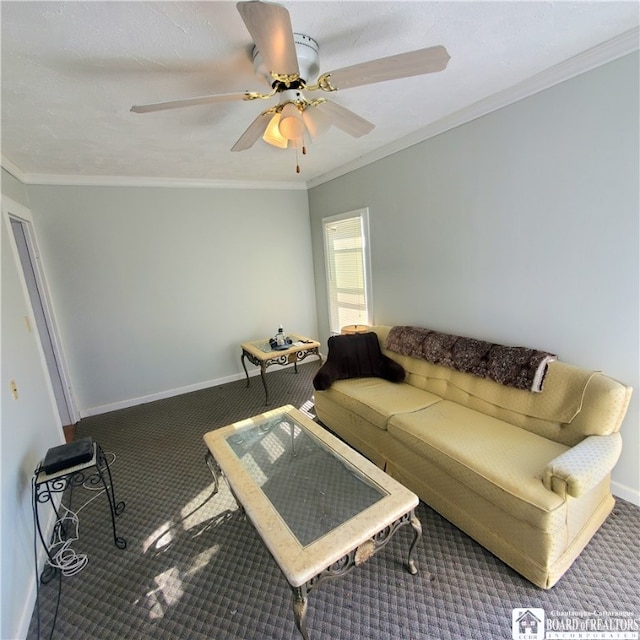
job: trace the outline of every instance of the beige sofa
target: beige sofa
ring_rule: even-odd
[[[556,361],[549,363],[542,392],[536,393],[505,386],[494,381],[384,349],[390,327],[378,326],[371,328],[377,335],[384,354],[402,365],[406,371],[405,382],[396,383],[375,377],[335,380],[327,390],[315,392],[315,410],[320,421],[387,472],[419,495],[421,499],[529,580],[542,588],[551,588],[568,569],[611,511],[614,503],[610,490],[610,472],[616,463],[622,447],[619,429],[630,400],[631,388],[603,374]]]

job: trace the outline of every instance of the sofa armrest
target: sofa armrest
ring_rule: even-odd
[[[569,496],[578,497],[595,486],[611,472],[621,453],[622,439],[618,432],[605,436],[589,436],[575,446],[548,463],[543,473],[543,483],[546,488],[564,497]]]

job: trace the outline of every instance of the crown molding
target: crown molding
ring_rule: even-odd
[[[1,167],[4,169],[14,177],[24,184],[28,183],[27,182],[27,174],[18,167],[7,158],[2,154],[0,162]]]
[[[402,138],[362,156],[353,161],[308,181],[307,187],[312,188],[358,169],[485,115],[606,64],[640,49],[640,27],[637,27],[590,49],[529,78],[509,88],[481,100]]]
[[[27,185],[72,186],[142,187],[201,188],[255,190],[307,190],[306,182],[241,181],[227,180],[183,179],[148,177],[106,176],[66,175],[42,174],[30,174],[21,170],[6,157],[2,155],[1,160],[2,167],[23,183]]]

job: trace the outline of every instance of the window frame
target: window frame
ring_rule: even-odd
[[[362,208],[322,218],[322,229],[325,264],[325,277],[329,331],[332,336],[340,333],[341,327],[333,327],[332,323],[334,315],[332,308],[332,289],[331,266],[329,240],[327,232],[327,228],[330,224],[360,217],[360,228],[362,243],[362,263],[365,310],[365,318],[357,323],[359,324],[373,325],[372,297],[371,258],[369,224],[369,207]]]

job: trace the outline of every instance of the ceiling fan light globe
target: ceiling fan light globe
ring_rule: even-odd
[[[288,117],[281,120],[279,127],[280,132],[286,139],[291,140],[299,138],[304,134],[304,124],[299,120],[292,117]]]
[[[276,113],[271,119],[268,124],[263,135],[263,140],[273,146],[280,148],[287,148],[288,142],[286,138],[282,136],[278,127],[281,117],[281,113]]]
[[[292,140],[302,137],[305,131],[305,125],[300,113],[296,105],[292,103],[287,103],[283,108],[280,115],[280,119],[278,127],[280,133],[285,139]]]

